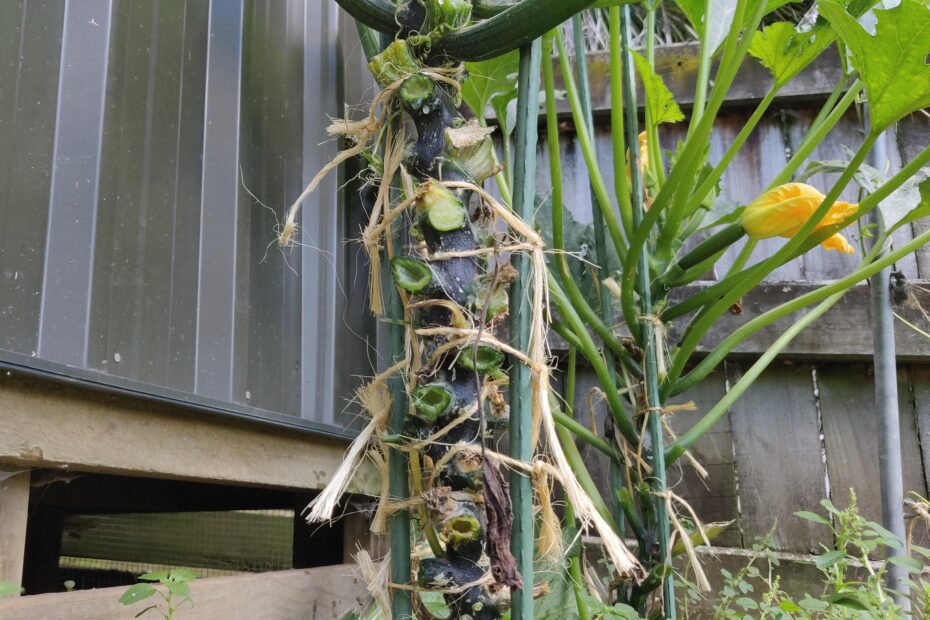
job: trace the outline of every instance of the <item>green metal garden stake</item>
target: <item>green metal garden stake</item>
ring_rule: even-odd
[[[389,517],[388,526],[391,556],[391,583],[408,584],[411,576],[411,532],[409,511],[399,511]],[[382,260],[383,270],[382,281],[389,282],[386,309],[387,323],[389,366],[393,366],[405,357],[404,310],[402,300],[391,276],[391,269],[386,250],[382,250],[384,256]],[[393,399],[388,428],[390,434],[401,434],[408,409],[404,372],[398,371],[386,381]],[[395,498],[407,498],[409,494],[408,473],[408,459],[404,451],[388,449],[388,461],[389,495]],[[408,590],[391,588],[390,594],[392,617],[399,618],[413,618],[412,600]],[[369,61],[377,51],[372,44],[377,38],[373,30],[357,21],[357,26],[365,54]],[[391,230],[394,240],[394,247],[402,247],[402,228],[400,222],[394,222]],[[381,35],[381,50],[385,49],[391,42],[390,37]]]
[[[514,212],[525,221],[532,221],[535,204],[536,154],[538,102],[540,83],[541,47],[538,40],[520,49],[514,168],[513,205]],[[531,480],[525,473],[513,471],[511,475],[510,490],[514,515],[511,540],[511,548],[523,580],[523,588],[512,592],[512,606],[511,619],[516,620],[531,620],[533,616],[533,568],[535,535],[532,505],[533,495]],[[532,399],[529,368],[515,360],[510,367],[510,452],[512,457],[528,463],[532,458]],[[529,257],[517,254],[512,259],[518,274],[510,294],[510,324],[512,345],[519,350],[528,350],[531,319],[529,303],[530,263]]]
[[[579,93],[589,135],[594,135],[593,116],[590,94],[590,83],[588,73],[582,17],[584,12],[572,16],[573,40],[578,77]],[[596,260],[600,270],[596,279],[598,283],[602,277],[608,273],[609,267],[604,220],[600,204],[596,198],[593,187],[590,188]],[[599,290],[600,311],[601,319],[608,326],[613,324],[613,309],[610,295],[605,290]],[[611,493],[611,512],[623,535],[623,513],[613,493]],[[623,479],[621,467],[615,459],[611,459],[609,465],[611,483],[622,483]],[[611,378],[616,382],[616,361],[609,348],[605,346],[604,355]]]
[[[650,243],[644,243],[638,261],[638,273],[640,293],[640,318],[642,339],[641,344],[644,350],[644,384],[651,445],[652,486],[655,494],[660,495],[666,493],[666,474],[661,406],[659,391],[657,326],[653,314],[650,286]],[[622,8],[622,21],[621,30],[623,54],[623,96],[625,108],[627,143],[629,147],[632,199],[634,227],[638,226],[644,217],[643,188],[639,161],[638,136],[638,117],[632,55],[629,5]],[[655,504],[656,526],[660,557],[664,563],[670,560],[670,528],[665,499],[658,496]],[[664,617],[670,619],[676,618],[674,580],[670,575],[663,579]]]

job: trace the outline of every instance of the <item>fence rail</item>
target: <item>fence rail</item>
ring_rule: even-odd
[[[851,290],[832,310],[796,339],[692,452],[710,474],[705,481],[684,461],[669,472],[669,484],[693,505],[705,521],[733,521],[717,544],[745,547],[777,526],[772,543],[781,551],[815,553],[829,532],[792,515],[799,510],[817,510],[823,497],[844,506],[853,487],[864,516],[877,521],[881,518],[878,470],[878,413],[875,409],[871,369],[872,337],[868,287],[864,284]],[[799,78],[797,87],[778,98],[722,178],[722,196],[744,204],[758,195],[785,164],[840,75],[836,57],[828,53]],[[930,339],[897,321],[902,445],[905,490],[926,494],[930,459]],[[706,353],[737,327],[770,308],[851,272],[859,259],[817,248],[777,270],[765,283],[744,298],[742,314],[729,314],[705,338],[697,354]],[[693,401],[697,410],[671,413],[671,426],[681,434],[723,396],[745,368],[782,333],[790,318],[767,327],[737,348],[723,366],[675,402]],[[718,161],[771,83],[756,61],[747,61],[719,118],[709,145],[711,162]],[[587,172],[570,120],[565,120],[561,138],[567,208],[581,225],[592,222]],[[909,302],[894,309],[903,318],[930,332],[926,308],[930,309],[930,250],[924,249],[894,266],[905,276],[913,294]],[[890,174],[930,142],[930,120],[916,114],[885,135]],[[680,102],[688,105],[693,82],[693,50],[687,45],[658,51],[663,76]],[[844,147],[857,148],[863,137],[860,120],[853,109],[815,151],[810,160],[848,159]],[[580,368],[574,415],[591,426],[601,427],[606,413],[592,389],[598,384],[592,371]],[[604,57],[590,54],[593,104],[603,112],[609,104]],[[609,119],[602,113],[596,116],[596,142],[607,186],[612,186]],[[715,280],[731,266],[736,250],[730,250],[704,280],[678,293],[684,297]],[[587,462],[596,464],[596,480],[607,491],[607,466],[597,453],[581,445]],[[664,148],[672,150],[687,128],[683,123],[659,130]],[[897,232],[895,244],[906,242],[930,224],[920,221]],[[540,148],[538,183],[544,193],[549,185],[546,151]],[[785,240],[773,239],[760,241],[756,257],[771,255]],[[837,175],[816,175],[808,182],[825,191]],[[849,187],[840,199],[857,202],[857,188]],[[855,245],[861,235],[855,225],[844,231]],[[684,326],[681,319],[668,327],[673,334]],[[564,344],[555,338],[552,348],[564,351]]]

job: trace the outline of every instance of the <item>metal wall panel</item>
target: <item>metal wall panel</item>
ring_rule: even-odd
[[[15,0],[0,3],[0,223],[0,348],[34,356],[38,347],[38,319],[41,307],[51,180],[52,154],[55,144],[55,125],[65,0],[36,1]]]
[[[367,368],[364,315],[339,316],[347,308],[364,307],[364,281],[344,286],[346,270],[357,271],[358,255],[344,243],[349,235],[335,175],[305,204],[299,246],[281,251],[275,242],[278,223],[310,177],[336,153],[337,144],[325,141],[324,126],[341,111],[339,12],[333,3],[310,0],[20,0],[0,3],[0,222],[0,363],[29,367],[44,372],[191,403],[200,408],[344,435],[337,353],[345,369],[363,373]]]

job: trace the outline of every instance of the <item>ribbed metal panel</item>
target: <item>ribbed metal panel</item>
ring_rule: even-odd
[[[299,247],[281,251],[274,239],[287,206],[337,150],[323,130],[330,117],[341,115],[340,17],[334,3],[309,0],[12,0],[0,3],[0,259],[0,358],[4,363],[190,403],[203,410],[222,411],[326,432],[345,433],[340,373],[364,372],[368,362],[361,334],[369,328],[355,312],[348,321],[344,309],[364,306],[364,282],[355,274],[357,253],[346,248],[347,218],[336,194],[340,179],[334,174],[305,205]]]

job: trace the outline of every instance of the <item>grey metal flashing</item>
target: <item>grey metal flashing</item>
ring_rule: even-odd
[[[257,408],[234,404],[160,386],[155,386],[117,376],[86,369],[69,366],[3,350],[0,356],[0,366],[3,376],[9,377],[17,374],[77,387],[89,391],[143,399],[156,402],[202,414],[219,415],[248,422],[261,423],[274,427],[291,429],[339,439],[350,439],[357,435],[356,431]]]
[[[65,7],[56,120],[56,135],[53,159],[45,266],[38,336],[38,356],[49,360],[77,366],[85,365],[90,325],[91,295],[100,167],[112,7],[112,0],[69,0]]]
[[[337,295],[344,294],[339,283],[344,267],[343,254],[340,249],[345,228],[343,213],[338,200],[337,176],[332,172],[305,202],[302,209],[300,234],[301,252],[302,301],[301,338],[302,360],[317,360],[316,364],[302,364],[301,417],[331,424],[335,423],[336,385],[336,330],[341,324],[341,316],[337,314]],[[337,154],[337,144],[326,136],[324,126],[326,116],[338,116],[338,9],[331,2],[306,2],[305,6],[304,39],[303,175],[305,184]]]
[[[230,401],[234,400],[234,356],[236,340],[236,279],[237,247],[240,90],[243,27],[243,1],[210,0],[203,151],[197,321],[195,394]],[[218,247],[228,249],[228,253],[217,252]]]

